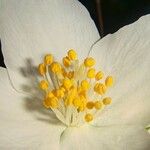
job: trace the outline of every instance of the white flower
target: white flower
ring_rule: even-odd
[[[150,99],[149,101],[150,94],[149,90],[150,82],[150,16],[148,15],[141,18],[136,22],[121,29],[116,33],[105,37],[94,44],[99,38],[98,32],[86,9],[76,0],[32,0],[28,1],[22,0],[1,0],[0,21],[0,36],[2,44],[2,50],[7,70],[4,68],[0,68],[0,149],[6,150],[7,149],[15,150],[19,149],[61,150],[113,150],[146,150],[150,149],[149,136],[144,128],[150,121]],[[115,86],[107,94],[112,97],[113,101],[111,105],[105,108],[91,124],[86,123],[79,127],[67,127],[60,121],[56,118],[54,113],[44,108],[41,104],[42,96],[37,88],[40,77],[36,73],[35,68],[42,60],[44,55],[49,53],[53,54],[56,60],[60,60],[69,48],[74,48],[77,52],[79,56],[79,60],[86,58],[91,49],[89,56],[95,58],[97,64],[96,68],[102,69],[106,75],[111,74],[115,79]]]

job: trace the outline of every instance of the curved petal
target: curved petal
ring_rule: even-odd
[[[99,128],[95,127],[84,126],[80,128],[70,128],[64,131],[64,132],[61,138],[61,146],[63,150],[85,150],[83,149],[89,150],[93,149],[94,150],[148,150],[150,147],[150,142],[149,144],[150,137],[147,132],[143,130],[140,126],[118,126],[110,127],[112,126],[102,127]]]
[[[99,35],[94,23],[86,9],[76,0],[32,0],[28,1],[24,0],[1,0],[1,6],[0,19],[1,23],[0,28],[0,36],[2,43],[2,51],[4,56],[4,60],[9,72],[12,82],[17,89],[22,90],[22,84],[28,82],[28,78],[33,74],[33,65],[37,66],[42,60],[45,54],[51,53],[58,59],[65,55],[67,50],[72,48],[76,50],[79,54],[79,58],[86,56],[91,46],[99,37]]]
[[[115,80],[115,86],[109,90],[108,95],[112,97],[113,101],[112,105],[107,108],[100,116],[98,122],[99,125],[118,124],[127,124],[138,123],[146,125],[150,122],[150,99],[149,101],[150,94],[149,90],[150,86],[150,49],[149,51],[150,43],[150,15],[142,17],[139,20],[132,24],[124,27],[114,34],[113,35],[109,35],[104,38],[95,45],[90,55],[96,58],[98,65],[102,66],[102,68],[106,74],[110,74],[114,76]]]
[[[6,69],[4,69],[0,68],[0,123],[0,149],[13,149],[11,150],[22,149],[54,149],[58,150],[59,148],[59,142],[61,133],[64,129],[65,128],[50,112],[46,111],[41,107],[42,105],[35,101],[39,101],[37,100],[32,100],[32,98],[27,97],[27,95],[18,94],[16,91],[11,88],[6,71]]]

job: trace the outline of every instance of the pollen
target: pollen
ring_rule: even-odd
[[[84,63],[85,67],[91,67],[95,65],[95,60],[91,57],[87,58],[84,60]]]
[[[96,70],[93,68],[92,68],[88,70],[87,75],[88,78],[94,78],[95,76]]]
[[[42,90],[47,90],[48,88],[48,82],[46,80],[42,80],[39,85]]]
[[[70,89],[72,85],[73,85],[72,80],[68,79],[64,79],[63,82],[63,87],[68,90],[69,89]]]
[[[97,81],[103,78],[104,75],[102,71],[100,71],[96,73],[95,78]]]
[[[51,71],[54,73],[61,73],[61,65],[57,62],[53,62],[50,66]]]
[[[108,76],[105,81],[105,85],[108,87],[112,86],[113,84],[113,77],[112,76]]]
[[[76,54],[75,50],[72,49],[68,51],[68,56],[70,60],[74,60],[77,59],[77,52]]]
[[[63,59],[63,63],[65,67],[69,67],[71,64],[71,60],[70,62],[69,57],[64,57]]]
[[[42,64],[39,64],[38,69],[39,74],[43,76],[44,74],[45,76],[46,71],[46,67],[44,63],[40,63]]]
[[[91,122],[93,119],[93,115],[89,113],[85,115],[85,121],[87,122]]]
[[[110,97],[105,98],[103,100],[103,104],[105,105],[109,105],[112,101]]]
[[[65,57],[64,55],[60,61],[55,61],[55,60],[52,54],[48,54],[44,56],[43,62],[38,65],[38,71],[42,78],[40,82],[39,81],[39,86],[42,91],[43,97],[43,106],[49,110],[53,111],[60,121],[61,121],[68,126],[79,126],[85,123],[90,123],[94,119],[96,119],[96,114],[102,111],[108,105],[112,104],[112,99],[106,96],[107,90],[114,84],[113,77],[111,76],[104,77],[104,73],[102,71],[98,71],[94,66],[96,63],[93,57],[89,57],[85,58],[81,63],[78,59],[76,51],[70,48]]]
[[[53,56],[50,54],[49,54],[45,56],[44,61],[46,65],[50,65],[53,61]]]
[[[103,104],[101,101],[96,101],[94,104],[95,109],[99,110],[100,109],[102,108]]]
[[[82,89],[87,90],[89,89],[90,85],[88,81],[87,80],[83,80],[82,82],[81,80],[81,85]]]

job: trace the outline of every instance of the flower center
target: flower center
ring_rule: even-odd
[[[113,85],[113,80],[112,76],[107,76],[104,80],[104,73],[101,71],[96,71],[94,67],[96,61],[92,57],[88,57],[80,64],[78,59],[77,54],[74,50],[70,49],[64,58],[62,58],[62,62],[56,62],[51,54],[46,55],[43,63],[39,64],[38,70],[39,74],[43,77],[39,84],[40,88],[44,91],[44,97],[43,104],[47,109],[51,109],[62,122],[68,126],[80,126],[86,122],[90,122],[95,119],[97,114],[108,105],[112,102],[111,97],[105,97],[105,94],[109,87]]]

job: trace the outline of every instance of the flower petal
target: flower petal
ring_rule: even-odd
[[[79,52],[79,58],[86,56],[91,46],[99,37],[99,35],[94,23],[90,17],[87,11],[83,5],[76,0],[38,0],[32,0],[28,1],[24,0],[2,0],[1,3],[0,21],[1,19],[0,33],[2,44],[2,50],[4,57],[5,63],[8,69],[12,82],[17,89],[22,90],[22,84],[27,82],[27,78],[31,77],[28,73],[33,74],[33,70],[32,66],[37,65],[41,63],[42,59],[45,54],[51,53],[58,59],[65,55],[67,50],[73,48]]]
[[[148,150],[150,147],[150,142],[149,144],[150,137],[146,131],[144,130],[139,126],[116,126],[110,127],[112,126],[102,127],[99,128],[95,127],[84,126],[80,128],[69,128],[66,130],[64,132],[61,138],[61,146],[63,150],[84,150],[84,149],[89,150],[93,149],[94,150],[141,150]]]
[[[0,121],[0,149],[10,149],[14,150],[19,149],[54,149],[58,150],[59,148],[59,144],[60,136],[65,127],[49,112],[44,110],[39,103],[37,99],[33,101],[31,96],[30,99],[27,95],[19,94],[14,90],[12,88],[10,85],[6,71],[6,69],[2,68],[0,68]]]
[[[150,45],[150,14],[141,18],[136,22],[121,29],[113,35],[109,35],[104,38],[95,45],[90,55],[96,58],[98,65],[102,66],[102,68],[106,74],[110,74],[114,76],[115,80],[115,86],[109,90],[108,95],[112,97],[113,101],[112,105],[110,106],[101,113],[98,122],[99,125],[118,124],[129,124],[136,123],[147,125],[150,121],[150,99],[149,101],[150,94],[149,90],[150,86],[150,53],[149,49]]]

